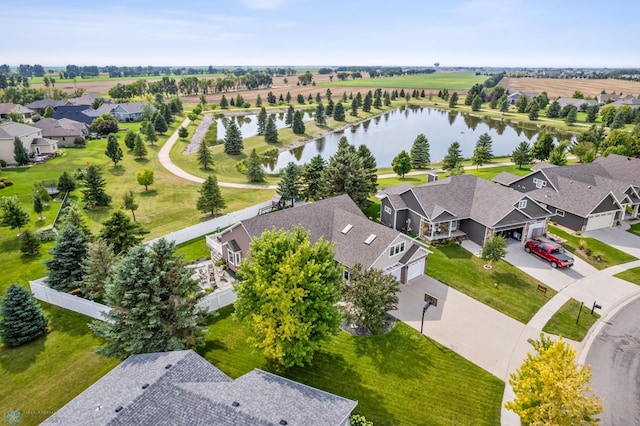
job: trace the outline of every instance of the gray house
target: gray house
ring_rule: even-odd
[[[326,425],[345,426],[349,424],[349,417],[357,402],[295,382],[277,375],[256,369],[234,380],[193,351],[181,351],[143,354],[131,356],[46,420],[43,425],[227,425]]]
[[[289,229],[293,226],[300,225],[310,231],[310,239],[312,243],[322,238],[335,244],[335,261],[345,267],[345,278],[348,279],[349,270],[359,263],[365,269],[373,268],[381,270],[396,277],[402,284],[425,273],[427,255],[430,253],[423,244],[406,235],[369,220],[360,210],[347,194],[312,203],[255,217],[239,222],[216,236],[207,238],[207,244],[211,248],[213,257],[227,260],[228,267],[234,271],[238,269],[242,260],[247,257],[250,242],[266,230],[277,229]]]
[[[381,194],[381,206],[380,219],[382,223],[392,228],[415,234],[419,237],[431,242],[439,240],[455,238],[467,238],[482,245],[484,241],[494,235],[500,235],[524,242],[528,239],[545,233],[547,220],[552,214],[529,196],[476,177],[472,175],[454,176],[413,187],[405,184],[385,189]]]
[[[89,128],[86,123],[76,121],[65,118],[61,119],[45,118],[33,124],[35,126],[41,129],[43,137],[55,140],[58,142],[58,146],[73,146],[76,138],[84,138],[89,132]]]
[[[521,96],[525,96],[530,100],[540,95],[539,93],[535,92],[521,92],[517,91],[507,96],[507,100],[510,105],[514,105]]]

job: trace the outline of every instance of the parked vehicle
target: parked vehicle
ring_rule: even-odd
[[[564,268],[574,266],[574,258],[567,254],[565,250],[560,246],[552,243],[535,240],[530,240],[525,243],[525,251],[528,253],[532,253],[540,257],[545,260],[549,261],[553,268]]]

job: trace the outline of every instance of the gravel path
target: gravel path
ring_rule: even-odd
[[[189,154],[197,152],[198,149],[211,125],[214,121],[213,114],[205,114],[202,119],[191,138],[190,142],[182,154]]]

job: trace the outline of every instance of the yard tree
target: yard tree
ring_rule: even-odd
[[[144,143],[140,134],[137,134],[135,140],[134,148],[133,151],[134,155],[137,159],[141,159],[145,157],[147,154],[147,149]]]
[[[481,166],[485,164],[485,161],[487,148],[478,144],[476,144],[473,153],[471,160],[472,160],[472,164],[477,166],[477,169]]]
[[[47,331],[48,321],[38,302],[27,289],[22,286],[15,284],[11,284],[4,295],[0,309],[0,337],[3,343],[7,347],[17,347],[26,344],[44,335]]]
[[[227,109],[229,108],[229,104],[227,99],[225,95],[223,94],[221,99],[220,101],[220,105],[221,109]]]
[[[232,155],[239,155],[242,151],[244,149],[242,136],[238,127],[234,120],[229,120],[229,121],[226,127],[226,132],[224,140],[224,149],[225,153]]]
[[[222,195],[215,176],[209,175],[199,190],[200,196],[197,200],[197,209],[205,213],[210,212],[211,216],[213,216],[218,213],[226,207],[226,203]]]
[[[430,147],[429,142],[425,135],[421,133],[416,138],[413,143],[410,153],[413,168],[422,169],[427,167],[430,163]]]
[[[158,139],[155,127],[151,126],[147,129],[145,140],[148,142],[152,145],[154,145],[154,144]]]
[[[60,291],[65,292],[75,289],[83,278],[82,261],[86,258],[88,250],[88,237],[83,231],[74,225],[67,224],[58,235],[55,245],[50,252],[52,258],[44,262],[48,270],[46,281],[49,287]]]
[[[530,146],[528,142],[522,141],[515,149],[512,153],[511,160],[517,165],[521,170],[523,165],[532,163],[533,158]]]
[[[20,249],[23,254],[29,256],[34,256],[40,254],[40,248],[41,242],[37,235],[33,232],[29,230],[25,230],[20,237],[21,241]]]
[[[104,223],[98,236],[98,238],[102,239],[111,245],[114,253],[118,255],[125,253],[128,249],[141,243],[144,235],[149,231],[145,231],[140,224],[133,222],[122,210],[115,210]]]
[[[238,298],[235,304],[235,317],[248,321],[253,334],[251,341],[266,357],[279,363],[285,367],[302,366],[310,362],[321,343],[339,331],[340,315],[336,305],[339,300],[342,282],[341,269],[336,265],[332,243],[321,239],[313,244],[309,241],[310,233],[301,227],[296,227],[288,231],[274,229],[264,232],[252,242],[247,256],[252,262],[243,261],[238,273],[242,279],[235,288]]]
[[[38,198],[42,201],[43,205],[43,206],[47,206],[47,202],[51,201],[51,197],[46,186],[42,182],[38,182],[34,184],[34,191],[33,196]]]
[[[548,118],[557,118],[560,116],[560,112],[561,108],[560,105],[557,100],[554,100],[549,106],[546,114]]]
[[[449,100],[449,107],[452,108],[456,107],[459,99],[457,92],[454,92],[451,96]]]
[[[82,190],[84,202],[90,207],[107,206],[111,203],[111,197],[105,192],[106,182],[97,166],[92,164],[86,169],[85,178],[85,189]]]
[[[545,130],[544,130],[538,134],[538,137],[532,148],[532,154],[534,158],[543,161],[548,159],[550,154],[554,147],[554,139],[552,134]]]
[[[17,196],[7,196],[0,198],[0,207],[1,211],[0,222],[0,226],[8,227],[11,229],[18,229],[18,235],[20,234],[21,230],[30,220],[29,214],[22,207]]]
[[[295,111],[294,107],[291,105],[290,104],[285,115],[285,125],[291,127],[293,123],[293,119]]]
[[[136,174],[136,178],[139,185],[141,185],[145,186],[145,191],[148,191],[148,186],[152,185],[154,182],[154,171],[151,169],[145,167],[140,171]]]
[[[364,144],[363,144],[358,147],[357,152],[358,156],[361,158],[365,176],[367,178],[369,185],[367,188],[368,193],[375,194],[377,191],[377,166],[375,158],[369,148]]]
[[[456,168],[460,164],[462,160],[460,145],[456,140],[449,146],[447,154],[443,160],[443,169],[448,170],[452,170]]]
[[[500,112],[502,112],[503,116],[507,111],[508,113],[509,108],[509,104],[507,100],[505,98],[505,100],[501,102],[500,107]]]
[[[117,133],[119,129],[118,121],[110,114],[103,114],[103,115],[93,120],[91,124],[90,129],[94,132],[100,135],[107,135],[113,133]]]
[[[138,203],[136,201],[134,192],[130,190],[131,191],[127,191],[123,197],[123,205],[122,207],[126,210],[127,210],[131,211],[132,215],[133,221],[136,222],[135,212],[139,207]]]
[[[71,225],[75,226],[79,229],[90,239],[92,238],[91,232],[87,224],[86,225],[85,217],[80,211],[75,203],[70,203],[64,208],[63,225]]]
[[[600,398],[595,395],[589,382],[592,376],[590,367],[576,364],[575,360],[577,353],[573,347],[560,339],[555,342],[541,333],[540,339],[532,342],[535,354],[529,353],[515,373],[510,374],[509,381],[515,395],[515,400],[505,403],[505,408],[513,411],[520,416],[523,424],[584,425],[594,425],[600,423],[596,416],[603,411]]]
[[[326,123],[326,119],[325,110],[324,106],[322,102],[318,102],[315,113],[315,121],[317,125],[325,125]]]
[[[565,121],[567,125],[572,126],[577,120],[577,109],[574,105],[568,112],[565,118]]]
[[[339,142],[337,152],[330,159],[327,165],[322,172],[322,192],[325,197],[330,197],[347,193],[353,200],[357,204],[362,208],[366,205],[368,199],[375,191],[371,192],[372,188],[366,171],[365,171],[362,158],[358,155],[353,146],[349,144],[347,138],[343,136]]]
[[[95,241],[90,243],[87,256],[83,261],[82,266],[84,273],[83,280],[79,283],[79,287],[84,297],[94,301],[103,302],[105,294],[105,282],[112,276],[113,270],[120,258],[114,252],[113,247],[104,239],[99,238]]]
[[[337,121],[344,121],[345,119],[345,113],[344,108],[342,102],[338,102],[335,106],[333,112],[333,119]]]
[[[539,116],[539,110],[538,103],[533,101],[528,115],[529,119],[533,121],[538,120]]]
[[[192,271],[185,267],[183,260],[176,256],[175,243],[161,239],[148,246],[142,245],[132,248],[114,268],[111,276],[106,279],[105,298],[106,304],[114,308],[106,315],[106,321],[94,320],[89,326],[96,334],[107,342],[96,351],[101,354],[120,359],[124,359],[133,354],[181,350],[196,346],[203,340],[205,330],[202,324],[205,313],[198,306],[198,283],[190,278]]]
[[[156,116],[153,122],[153,127],[155,131],[161,134],[163,134],[167,132],[168,128],[167,122],[163,115],[161,114],[156,114]]]
[[[327,106],[325,112],[326,117],[331,118],[333,117],[334,107],[334,103],[332,99],[329,99],[327,102]]]
[[[260,157],[256,151],[254,147],[251,152],[246,162],[246,169],[248,181],[252,183],[258,183],[264,181],[264,172],[262,168],[262,161]]]
[[[411,170],[412,161],[410,155],[403,149],[392,161],[392,167],[395,173],[400,176],[403,180],[405,175]]]
[[[136,133],[134,131],[130,130],[126,133],[124,140],[125,145],[129,150],[133,150],[135,146],[136,137]]]
[[[507,252],[506,249],[507,245],[506,241],[504,237],[500,235],[494,235],[490,238],[486,239],[482,247],[481,254],[481,258],[486,261],[490,264],[498,261],[506,256]]]
[[[484,148],[483,153],[484,154],[483,159],[484,163],[490,162],[493,158],[492,147],[492,139],[489,134],[485,132],[485,133],[481,134],[476,144],[476,147],[480,147]]]
[[[263,135],[265,131],[268,115],[265,107],[262,107],[257,117],[257,134],[259,135]]]
[[[481,109],[482,103],[482,98],[479,96],[481,95],[476,95],[473,99],[471,107],[472,109],[472,111],[478,111]]]
[[[399,282],[394,276],[377,269],[370,269],[363,271],[361,264],[356,264],[349,272],[349,284],[343,287],[343,300],[344,304],[341,308],[346,322],[365,329],[374,335],[382,332],[388,322],[388,312],[398,309],[398,298],[396,294],[399,290]]]
[[[278,141],[278,131],[275,123],[272,117],[268,117],[264,133],[266,143],[277,143]]]
[[[518,98],[515,104],[515,105],[517,109],[518,113],[524,113],[526,109],[529,102],[529,100],[527,96],[523,94],[518,97]]]
[[[582,160],[587,156],[586,158],[590,158],[591,154],[586,155],[590,151],[595,151],[596,149],[595,144],[589,141],[584,141],[573,144],[570,148],[570,152],[578,158],[579,162],[591,162]]]
[[[55,112],[54,108],[50,105],[47,105],[43,113],[43,118],[48,118],[52,117]]]
[[[558,166],[563,166],[567,164],[566,152],[568,148],[568,142],[562,142],[555,146],[552,150],[549,156],[549,163]]]
[[[384,96],[383,97],[383,102],[384,106],[389,106],[391,105],[391,101],[390,96],[388,92],[385,92]]]
[[[587,115],[585,121],[588,123],[594,123],[596,120],[598,112],[599,109],[597,105],[591,105],[587,110]]]
[[[20,166],[29,164],[29,154],[25,148],[22,140],[18,137],[14,137],[14,159],[16,162],[16,164]]]
[[[123,159],[123,152],[121,148],[115,135],[109,135],[108,137],[107,144],[105,152],[105,155],[110,158],[113,162],[115,167],[119,161]]]
[[[298,181],[300,172],[298,166],[293,162],[289,162],[285,168],[282,176],[278,184],[277,192],[281,195],[283,199],[287,200],[291,200],[293,205],[294,200],[298,198],[299,194]]]
[[[74,178],[65,170],[59,177],[57,185],[57,189],[62,193],[73,192],[76,188],[76,182]]]
[[[614,104],[609,104],[605,106],[600,110],[600,114],[603,126],[608,127],[612,124],[615,117],[617,110]]]
[[[178,130],[178,134],[180,138],[184,139],[188,137],[189,133],[188,129],[182,126],[180,126]]]
[[[302,114],[299,110],[294,113],[293,120],[292,129],[294,134],[304,134],[306,129],[305,130],[305,125],[303,121]]]
[[[610,126],[611,129],[619,129],[624,127],[626,123],[626,115],[624,111],[620,110],[619,110],[614,117],[614,119]]]
[[[313,200],[320,200],[322,197],[322,188],[321,184],[322,172],[326,166],[326,162],[322,156],[318,154],[310,159],[309,163],[305,164],[302,170],[302,174],[301,178],[303,183],[302,195],[306,201]]]
[[[43,213],[44,208],[42,199],[39,197],[34,197],[33,202],[33,209],[35,213],[39,215],[39,220],[43,220],[42,211]]]
[[[205,170],[209,169],[209,165],[213,165],[214,163],[213,155],[205,141],[202,141],[198,147],[197,154],[197,160],[199,165]]]

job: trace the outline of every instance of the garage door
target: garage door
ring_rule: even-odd
[[[425,266],[425,260],[424,258],[422,259],[417,261],[411,264],[409,264],[408,268],[407,277],[407,281],[408,281],[421,275],[424,274]]]
[[[396,277],[399,282],[401,281],[401,275],[402,267],[398,267],[397,269],[393,270],[387,271],[387,273]]]
[[[607,213],[602,213],[591,215],[588,220],[586,226],[585,231],[587,231],[604,228],[611,227],[613,223],[615,212],[605,212]]]

